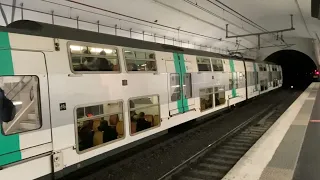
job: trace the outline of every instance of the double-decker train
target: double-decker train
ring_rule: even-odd
[[[136,142],[178,125],[210,114],[229,107],[282,86],[282,70],[279,65],[231,57],[213,53],[132,39],[43,23],[22,20],[11,23],[8,27],[0,27],[0,87],[3,91],[0,101],[9,100],[14,105],[15,111],[12,117],[1,116],[0,123],[0,179],[34,179],[41,178],[56,179],[85,166],[105,158],[109,153],[131,145]],[[8,102],[0,106],[0,113],[6,113]]]

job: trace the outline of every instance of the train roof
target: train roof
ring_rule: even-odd
[[[51,24],[33,21],[27,20],[19,20],[10,24],[6,27],[0,27],[0,31],[37,36],[55,38],[70,40],[87,42],[112,45],[129,47],[133,48],[146,49],[158,51],[173,52],[179,52],[192,55],[205,56],[221,58],[227,58],[240,59],[239,57],[235,57],[204,51],[186,48],[178,47],[176,46],[157,43],[145,41],[124,37],[106,34],[90,31]],[[252,59],[241,58],[247,61],[256,61]]]

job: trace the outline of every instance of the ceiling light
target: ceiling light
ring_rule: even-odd
[[[84,48],[81,46],[80,46],[70,45],[70,49],[74,51],[80,51]]]
[[[113,50],[111,49],[104,49],[104,51],[108,54],[114,53],[113,52]]]
[[[14,100],[13,105],[17,106],[18,105],[22,105],[22,101],[15,101]]]

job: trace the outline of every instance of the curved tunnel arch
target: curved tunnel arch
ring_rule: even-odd
[[[313,60],[307,55],[301,52],[294,50],[282,50],[274,53],[268,56],[265,60],[265,61],[272,62],[278,64],[282,66],[283,74],[283,86],[286,87],[294,86],[297,87],[304,87],[309,84],[313,81],[313,76],[314,72],[317,68],[317,67]]]

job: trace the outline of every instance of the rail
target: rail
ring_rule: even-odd
[[[179,178],[186,179],[190,178],[211,179],[223,178],[224,176],[233,166],[252,146],[272,125],[289,106],[296,97],[297,93],[292,94],[294,95],[279,99],[276,103],[273,103],[238,126],[223,136],[195,154],[159,178],[158,180],[165,180]]]
[[[173,169],[158,179],[159,180],[165,180],[169,179],[175,174],[179,173],[184,167],[188,165],[192,162],[196,161],[199,157],[203,156],[205,153],[214,148],[222,142],[228,138],[232,136],[240,130],[244,128],[258,117],[267,111],[271,109],[274,105],[273,103],[266,108],[253,116],[246,121],[241,124],[223,136],[214,142],[210,144],[205,148],[200,151]]]

